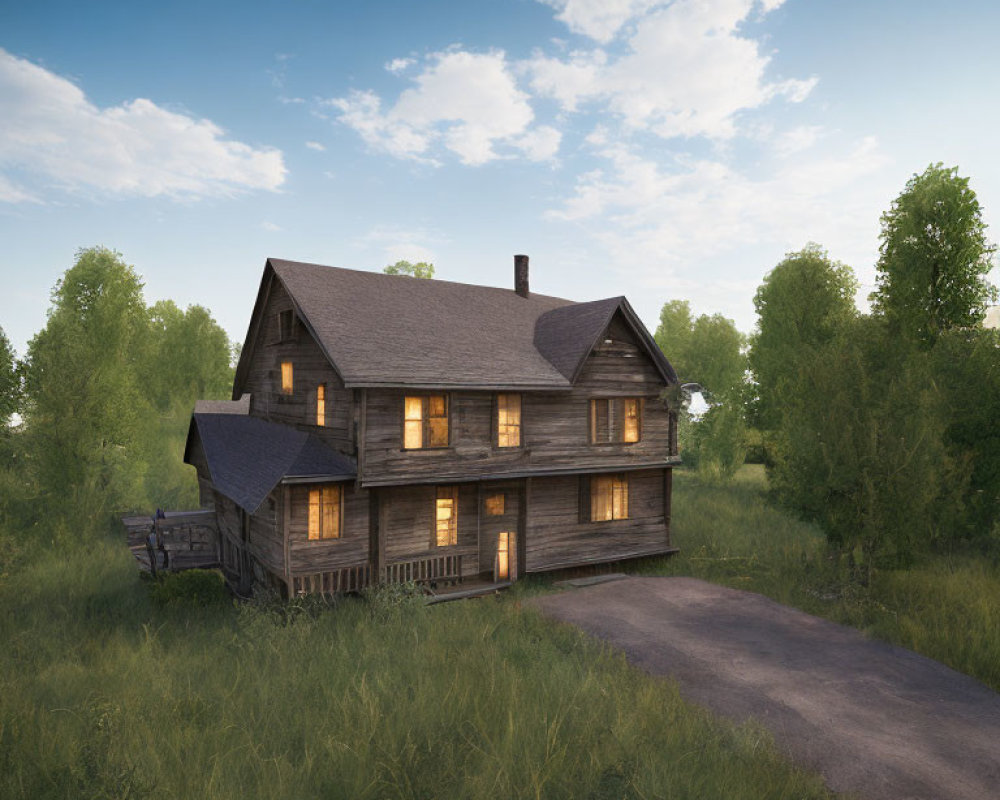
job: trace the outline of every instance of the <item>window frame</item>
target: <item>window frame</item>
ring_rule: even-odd
[[[310,543],[344,539],[344,517],[345,495],[343,484],[317,484],[306,487],[306,541]],[[324,535],[323,492],[336,490],[337,494],[336,533]],[[316,537],[312,536],[313,496],[314,492],[319,494],[318,518],[317,522],[318,526]]]
[[[600,523],[623,522],[630,520],[630,507],[631,503],[629,473],[604,473],[581,476],[580,487],[580,523]],[[605,500],[611,513],[609,518],[594,519],[594,507],[596,500],[595,487],[599,481],[609,481],[609,497]],[[624,516],[615,516],[615,483],[624,494]]]
[[[449,392],[423,392],[402,395],[400,418],[401,451],[412,452],[427,450],[444,450],[452,447],[452,398]],[[441,397],[444,401],[444,417],[446,421],[446,443],[442,445],[431,445],[425,443],[430,440],[431,424],[431,418],[428,413],[429,400],[434,397]],[[406,414],[407,399],[419,398],[421,402],[421,445],[417,447],[407,447],[406,442],[406,425],[408,421]]]
[[[297,317],[294,308],[290,308],[275,312],[276,324],[276,337],[273,343],[279,343],[291,341],[295,341],[297,337],[296,325]]]
[[[283,396],[294,396],[294,362],[291,360],[282,360],[280,363],[280,394]],[[287,366],[288,378],[287,389],[286,387],[286,368]]]
[[[327,398],[328,400],[327,386],[325,382],[321,382],[316,385],[315,394],[315,400],[314,417],[312,421],[313,425],[317,427],[327,427]]]
[[[436,549],[458,546],[459,488],[457,485],[435,486],[434,501],[432,509],[432,520],[430,542],[431,549]],[[453,502],[449,536],[446,544],[439,544],[439,530],[438,501],[449,498]]]
[[[493,395],[491,421],[491,439],[492,447],[497,450],[510,451],[524,449],[524,397],[522,393],[516,392],[495,392]],[[518,398],[518,421],[517,425],[518,441],[517,445],[500,445],[500,400],[501,396]]]
[[[629,396],[591,397],[588,406],[588,444],[593,445],[632,445],[641,443],[643,439],[645,397],[630,395]],[[631,401],[636,404],[637,432],[637,438],[631,442],[625,439],[626,404]],[[608,440],[601,440],[597,439],[598,407],[600,403],[607,403],[607,420],[606,420]]]

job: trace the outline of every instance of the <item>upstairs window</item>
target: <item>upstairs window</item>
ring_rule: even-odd
[[[318,540],[341,537],[343,500],[342,487],[338,485],[332,485],[309,489],[308,518],[308,540]]]
[[[521,446],[521,394],[497,394],[497,446],[501,448],[515,448]]]
[[[590,520],[595,522],[600,521],[623,520],[628,519],[628,480],[626,475],[606,475],[602,476],[592,476],[590,480]]]
[[[590,406],[590,442],[595,444],[604,443],[635,443],[641,441],[643,398],[627,398],[592,399]]]
[[[425,395],[423,396],[406,396],[404,400],[403,449],[417,449],[447,447],[449,443],[448,395]]]
[[[505,512],[505,497],[504,492],[485,496],[485,513],[489,516],[502,516]]]
[[[293,364],[289,361],[281,362],[281,390],[284,395],[293,395]]]
[[[295,339],[295,315],[293,309],[288,310],[277,313],[277,332],[278,336],[277,341],[280,342]]]
[[[434,543],[437,547],[452,546],[457,544],[457,529],[458,491],[456,487],[439,487],[437,491],[435,513],[435,520]]]
[[[326,426],[326,389],[325,384],[319,384],[316,389],[316,413],[315,424],[318,426]]]

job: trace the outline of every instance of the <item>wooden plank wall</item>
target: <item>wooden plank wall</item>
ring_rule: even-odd
[[[663,460],[674,452],[671,412],[658,398],[665,385],[652,363],[620,322],[613,321],[605,338],[612,338],[611,344],[600,343],[588,359],[572,392],[527,392],[522,395],[522,449],[498,449],[493,446],[493,392],[450,392],[451,437],[448,449],[402,450],[402,414],[404,390],[367,390],[364,468],[364,485],[401,481],[449,478],[465,478],[507,472],[513,473],[560,468],[597,468],[614,470]],[[633,444],[590,444],[589,439],[590,400],[594,397],[636,396],[645,398],[641,441]]]
[[[645,470],[629,473],[629,519],[581,524],[579,520],[579,477],[573,476],[532,478],[530,503],[528,508],[526,542],[526,571],[535,572],[584,564],[626,559],[661,552],[669,547],[669,533],[665,519],[664,488],[664,470]]]
[[[285,565],[284,544],[279,522],[282,512],[280,487],[270,493],[250,520],[248,551],[257,561],[270,572],[283,578]]]
[[[279,342],[278,313],[292,309],[292,300],[276,279],[272,283],[262,319],[262,323],[245,382],[239,391],[252,393],[251,414],[276,422],[290,424],[321,437],[334,448],[353,456],[355,451],[354,426],[354,392],[346,389],[314,339],[300,322],[296,322],[294,340]],[[315,426],[315,388],[320,383],[326,383],[326,427]],[[293,395],[284,395],[281,390],[281,364],[284,360],[293,362]]]
[[[344,507],[341,536],[335,539],[308,540],[308,499],[310,484],[296,484],[289,487],[291,502],[288,536],[288,542],[291,571],[293,575],[337,570],[343,568],[367,565],[369,556],[369,492],[356,490],[352,484],[341,484],[344,488]]]
[[[386,544],[385,562],[389,564],[447,554],[463,556],[462,563],[463,576],[473,576],[479,572],[478,551],[477,488],[474,484],[459,485],[457,545],[445,548],[431,547],[431,538],[437,492],[437,486],[410,486],[379,489],[383,514],[384,540]]]
[[[501,531],[512,531],[519,537],[520,510],[523,481],[516,482],[492,483],[482,483],[481,488],[479,546],[479,568],[481,573],[489,573],[491,581],[496,558],[498,535]],[[485,498],[503,492],[505,499],[503,515],[492,516],[486,515]],[[511,564],[515,563],[516,552],[512,551]]]

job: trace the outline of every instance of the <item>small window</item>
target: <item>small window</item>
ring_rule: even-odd
[[[404,401],[403,445],[405,449],[417,449],[441,447],[448,447],[449,441],[448,395],[427,395],[425,396],[405,396]]]
[[[485,513],[489,516],[499,516],[505,514],[505,495],[501,493],[490,495],[485,498]]]
[[[641,441],[643,398],[608,398],[591,400],[590,409],[590,443],[635,443]]]
[[[497,447],[521,447],[521,394],[497,394]]]
[[[591,476],[590,485],[590,521],[607,521],[628,519],[628,476],[620,475]]]
[[[435,533],[434,544],[439,547],[457,545],[457,529],[458,491],[456,487],[439,487],[437,491],[435,513]]]
[[[325,384],[319,384],[316,389],[316,415],[315,424],[318,426],[326,426],[326,389]]]
[[[295,318],[294,311],[291,309],[278,313],[278,341],[281,342],[293,339],[295,334],[294,330]]]
[[[342,508],[342,487],[337,485],[320,487],[309,490],[308,525],[308,540],[317,540],[339,538],[341,534]]]
[[[293,366],[292,362],[287,361],[281,363],[281,383],[282,393],[286,395],[293,395]]]

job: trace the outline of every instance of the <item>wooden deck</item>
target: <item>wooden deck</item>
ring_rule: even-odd
[[[154,521],[153,516],[128,515],[121,518],[126,530],[127,543],[141,570],[154,573],[160,571],[178,571],[188,569],[219,567],[218,540],[214,511],[208,510],[165,512],[165,517]],[[155,534],[155,544],[150,543],[150,534]]]

